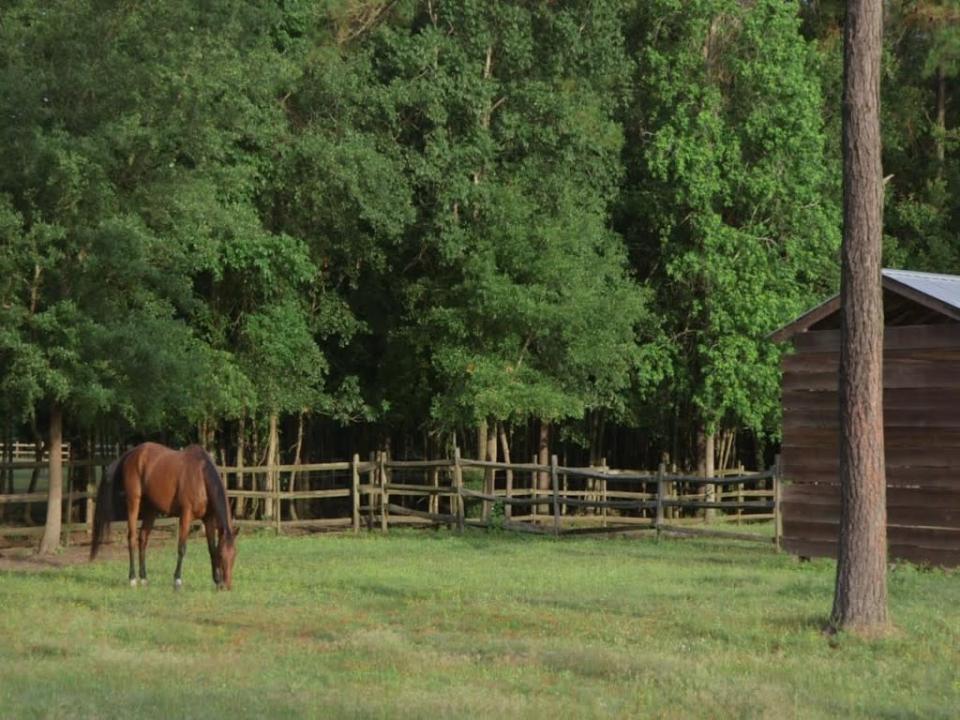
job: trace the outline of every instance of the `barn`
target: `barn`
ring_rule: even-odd
[[[888,544],[890,557],[933,565],[960,566],[960,276],[887,269],[882,274],[885,323],[884,356],[884,423],[887,478]],[[801,556],[835,556],[840,518],[838,376],[840,341],[840,298],[835,296],[774,333],[773,340],[792,344],[793,350],[782,361],[783,430],[781,468],[785,483],[782,500],[783,543],[786,550]]]

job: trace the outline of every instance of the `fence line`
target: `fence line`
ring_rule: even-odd
[[[560,466],[555,455],[548,464],[492,462],[461,458],[458,449],[451,460],[394,461],[381,451],[362,462],[356,454],[350,461],[257,467],[220,467],[230,499],[253,511],[236,519],[241,526],[272,528],[277,534],[289,529],[387,530],[392,526],[445,526],[461,530],[468,526],[555,535],[578,533],[649,530],[661,534],[708,535],[769,541],[764,537],[706,527],[706,510],[719,511],[710,523],[727,525],[760,520],[774,520],[774,544],[780,545],[780,478],[778,464],[763,472],[727,471],[711,477],[667,473],[663,464],[654,472]],[[92,529],[96,486],[89,478],[85,491],[75,490],[69,480],[78,468],[105,468],[109,459],[71,461],[64,465],[64,528],[70,530]],[[0,507],[47,502],[47,492],[0,494]],[[294,478],[307,483],[315,475],[333,487],[289,491]],[[37,526],[0,526],[0,535],[32,535],[43,530]],[[34,462],[0,463],[0,471],[31,470],[45,466]],[[492,488],[475,472],[469,487],[464,473],[479,470],[492,474]],[[298,508],[311,504],[323,517],[300,518]],[[712,485],[716,490],[707,497],[702,488]],[[500,486],[497,473],[509,474]],[[262,489],[257,489],[257,478],[263,478]],[[84,522],[74,522],[74,515],[80,515]],[[528,487],[518,482],[527,476]],[[287,491],[281,486],[285,475]],[[84,512],[75,512],[79,503]]]

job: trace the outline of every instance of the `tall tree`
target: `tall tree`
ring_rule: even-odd
[[[844,207],[841,296],[842,308],[840,379],[840,408],[841,426],[840,463],[842,506],[835,593],[830,625],[837,629],[869,631],[884,627],[887,621],[886,566],[886,494],[883,427],[883,310],[881,276],[883,192],[880,123],[880,80],[884,5],[876,0],[848,0],[845,24],[844,53],[843,147]]]
[[[624,121],[629,137],[626,149],[628,175],[623,191],[618,223],[626,237],[636,270],[656,296],[657,311],[663,319],[668,370],[657,405],[669,411],[660,417],[661,426],[676,424],[682,433],[694,429],[676,450],[680,461],[689,458],[694,434],[700,436],[699,448],[707,448],[706,435],[724,424],[760,431],[776,429],[779,404],[779,351],[766,340],[767,334],[835,287],[835,254],[839,245],[839,210],[826,192],[832,179],[824,161],[825,142],[815,48],[801,37],[795,6],[777,1],[695,0],[679,4],[671,0],[642,0],[632,12],[632,51],[636,61],[635,96]]]

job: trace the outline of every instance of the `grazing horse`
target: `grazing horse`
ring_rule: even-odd
[[[128,451],[110,465],[98,491],[91,556],[94,559],[113,519],[113,503],[121,491],[125,491],[128,528],[129,570],[130,585],[136,587],[137,581],[134,565],[134,545],[138,517],[142,508],[142,525],[139,532],[139,578],[142,585],[147,585],[145,555],[148,541],[156,516],[160,514],[179,517],[178,556],[173,585],[178,591],[182,585],[182,568],[190,526],[194,519],[201,519],[205,528],[211,562],[213,580],[218,589],[231,589],[238,530],[233,527],[223,482],[211,456],[202,448],[194,445],[179,451],[148,441]]]

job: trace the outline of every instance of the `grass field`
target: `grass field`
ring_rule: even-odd
[[[151,587],[127,588],[125,560],[113,560],[40,572],[0,571],[0,715],[4,718],[214,717],[365,718],[505,717],[558,718],[956,718],[960,712],[960,574],[897,566],[890,575],[891,609],[898,629],[888,638],[872,641],[844,636],[829,641],[820,631],[832,598],[833,564],[824,560],[803,564],[759,546],[706,540],[598,539],[549,540],[501,534],[408,533],[354,537],[242,537],[233,593],[213,592],[203,542],[190,541],[183,593],[171,591],[174,546],[168,544],[151,552]]]

